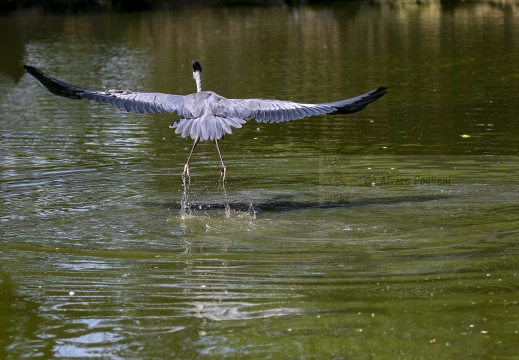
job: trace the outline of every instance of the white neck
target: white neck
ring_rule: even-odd
[[[197,71],[196,71],[194,72],[193,73],[193,78],[194,78],[196,82],[197,92],[201,92],[202,90],[202,78],[201,80],[202,75],[201,72]]]

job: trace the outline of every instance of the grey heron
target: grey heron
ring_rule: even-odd
[[[198,92],[187,95],[175,95],[171,94],[134,92],[129,90],[114,90],[98,91],[86,89],[69,84],[49,76],[38,69],[28,65],[24,65],[25,70],[37,79],[43,87],[53,94],[72,99],[86,99],[108,104],[124,110],[139,113],[171,113],[175,112],[182,117],[171,124],[169,128],[175,128],[175,133],[179,134],[184,138],[190,136],[194,141],[182,174],[183,179],[189,176],[189,163],[196,146],[200,140],[204,141],[209,140],[214,141],[221,161],[221,176],[225,181],[226,169],[220,150],[218,141],[226,134],[232,134],[232,127],[239,128],[248,120],[254,119],[258,122],[275,123],[303,118],[316,115],[329,114],[348,114],[358,112],[387,93],[389,88],[382,86],[361,95],[348,99],[331,102],[314,104],[268,99],[228,99],[211,91],[202,91],[202,69],[199,61],[195,59],[192,63],[193,74]]]

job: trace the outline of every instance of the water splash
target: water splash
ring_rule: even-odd
[[[188,195],[190,182],[190,178],[188,174],[187,176],[187,181],[185,176],[182,176],[183,192],[181,199],[180,206],[180,216],[181,220],[185,220],[191,217],[192,215],[190,205],[188,199]]]
[[[249,214],[251,220],[255,220],[256,218],[256,209],[254,207],[254,203],[253,205],[252,199],[250,199],[249,206],[248,210]]]
[[[219,193],[222,198],[219,202],[219,204],[209,202],[205,203],[197,203],[190,199],[190,181],[189,175],[182,178],[183,191],[180,203],[180,209],[179,216],[180,220],[184,220],[191,219],[195,217],[200,217],[197,215],[206,214],[202,217],[208,216],[207,211],[219,209],[223,210],[224,217],[228,220],[238,220],[247,218],[251,221],[256,219],[256,211],[252,199],[249,200],[248,204],[235,204],[232,208],[225,186],[225,179],[221,178],[218,184]]]
[[[225,180],[226,179],[222,178],[221,179],[219,182],[219,188],[221,191],[221,192],[224,197],[224,213],[226,218],[229,219],[231,218],[231,210],[227,194],[225,187]]]

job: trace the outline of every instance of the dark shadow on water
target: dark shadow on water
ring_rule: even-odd
[[[364,206],[380,206],[393,205],[405,203],[418,203],[430,201],[435,201],[448,199],[454,197],[449,195],[432,195],[428,196],[408,196],[389,198],[373,198],[362,200],[353,200],[342,203],[328,203],[316,201],[304,201],[284,200],[282,196],[276,197],[278,199],[255,203],[247,202],[211,203],[192,203],[188,205],[191,212],[203,211],[205,212],[215,210],[226,210],[227,206],[234,211],[250,211],[252,205],[256,212],[279,212],[296,211],[306,209],[354,208]],[[170,209],[181,209],[180,203],[165,203],[141,202],[140,205],[146,207],[164,207]]]

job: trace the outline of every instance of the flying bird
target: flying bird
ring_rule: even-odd
[[[189,162],[198,142],[209,140],[214,141],[221,161],[221,177],[225,181],[226,169],[219,147],[219,140],[223,138],[225,134],[232,134],[232,128],[240,128],[248,120],[254,119],[258,122],[275,123],[298,119],[316,115],[329,114],[348,114],[358,112],[387,93],[389,88],[382,86],[361,95],[348,99],[331,102],[314,104],[268,99],[228,99],[211,91],[202,91],[202,68],[198,60],[192,61],[193,77],[196,83],[197,92],[187,95],[175,95],[171,94],[134,92],[129,90],[113,90],[98,91],[86,89],[69,84],[49,76],[38,69],[28,65],[24,65],[25,70],[37,79],[43,87],[53,94],[72,99],[86,99],[108,104],[124,110],[139,113],[171,113],[175,112],[182,117],[171,124],[169,128],[175,128],[175,133],[179,134],[184,138],[190,136],[194,141],[182,174],[183,179],[189,176]]]

